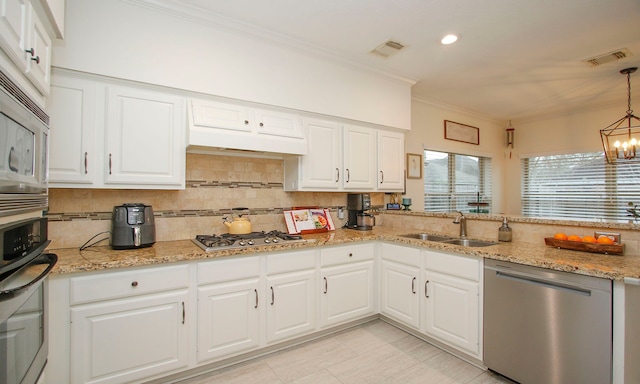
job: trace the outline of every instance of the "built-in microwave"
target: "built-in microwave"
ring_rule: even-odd
[[[29,211],[46,210],[48,205],[47,189],[48,175],[48,153],[49,117],[14,84],[0,71],[0,216],[6,216]]]

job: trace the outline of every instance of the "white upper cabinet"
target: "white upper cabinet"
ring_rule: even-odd
[[[101,174],[98,170],[98,156],[95,137],[96,123],[96,84],[61,74],[54,78],[51,88],[51,96],[48,100],[48,108],[51,122],[49,171],[50,183],[70,183],[91,184],[95,182],[96,175]]]
[[[28,32],[27,28],[29,4],[27,0],[0,0],[0,46],[7,55],[22,72],[26,71],[27,65],[27,54],[24,47],[28,45]]]
[[[27,0],[0,0],[0,47],[15,66],[19,73],[23,73],[40,94],[45,96],[49,94],[51,56],[52,45],[51,38],[42,21],[36,12],[32,3]]]
[[[25,50],[27,54],[27,63],[26,74],[29,79],[42,94],[46,96],[49,95],[51,62],[52,43],[50,37],[45,29],[44,25],[38,17],[32,7],[30,7],[27,26],[29,43]]]
[[[376,185],[375,175],[376,165],[376,131],[371,129],[355,126],[345,126],[343,129],[343,145],[344,189],[366,191],[375,189]]]
[[[206,148],[224,148],[300,155],[307,153],[307,142],[302,129],[301,118],[294,113],[285,112],[226,102],[209,100],[189,99],[189,126],[188,145],[199,150]]]
[[[186,107],[184,98],[154,89],[122,83],[112,83],[97,77],[87,76],[68,71],[54,71],[53,97],[48,100],[48,108],[51,118],[50,186],[65,188],[126,188],[149,189],[185,189],[185,151]]]
[[[132,87],[113,86],[107,85],[107,107],[105,137],[106,142],[105,157],[107,168],[104,180],[105,184],[144,184],[178,186],[184,187],[185,165],[184,132],[184,98],[154,91],[137,89]]]
[[[336,190],[340,188],[344,174],[342,168],[342,126],[336,123],[318,120],[305,119],[304,125],[309,144],[307,156],[293,157],[285,159],[285,190]]]
[[[404,133],[385,131],[377,131],[377,153],[378,157],[377,164],[378,176],[378,181],[377,189],[385,191],[398,191],[404,189]]]
[[[311,119],[304,119],[304,128],[309,143],[308,154],[303,156],[286,158],[284,162],[285,174],[285,190],[290,191],[372,191],[402,191],[404,187],[404,134],[352,125],[343,125],[335,121]]]

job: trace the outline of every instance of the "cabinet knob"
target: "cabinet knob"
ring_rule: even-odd
[[[25,52],[30,54],[33,57],[35,55],[35,51],[34,48],[29,48],[31,49],[25,50]]]
[[[349,253],[349,257],[352,257],[353,255],[353,253]]]
[[[39,64],[40,62],[39,56],[34,57],[36,58],[33,57],[30,59],[36,62],[36,64]]]
[[[249,124],[249,121],[248,120],[244,120],[244,124],[247,125]]]
[[[261,122],[260,124],[259,122],[259,126],[262,127],[265,125]]]
[[[133,281],[131,284],[132,287],[137,287],[139,283],[137,281]]]

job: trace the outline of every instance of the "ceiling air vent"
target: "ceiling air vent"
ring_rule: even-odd
[[[584,62],[593,67],[623,59],[627,57],[632,56],[631,52],[627,48],[623,48],[618,50],[604,54],[591,58],[583,60]]]
[[[386,58],[400,51],[405,46],[400,43],[393,41],[389,40],[384,43],[371,51],[369,52],[375,55],[381,57]]]

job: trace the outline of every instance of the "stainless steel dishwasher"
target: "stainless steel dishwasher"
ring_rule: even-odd
[[[612,371],[612,284],[610,280],[485,259],[484,280],[484,366],[515,381],[525,384],[566,384],[570,383],[599,384],[611,383]]]

